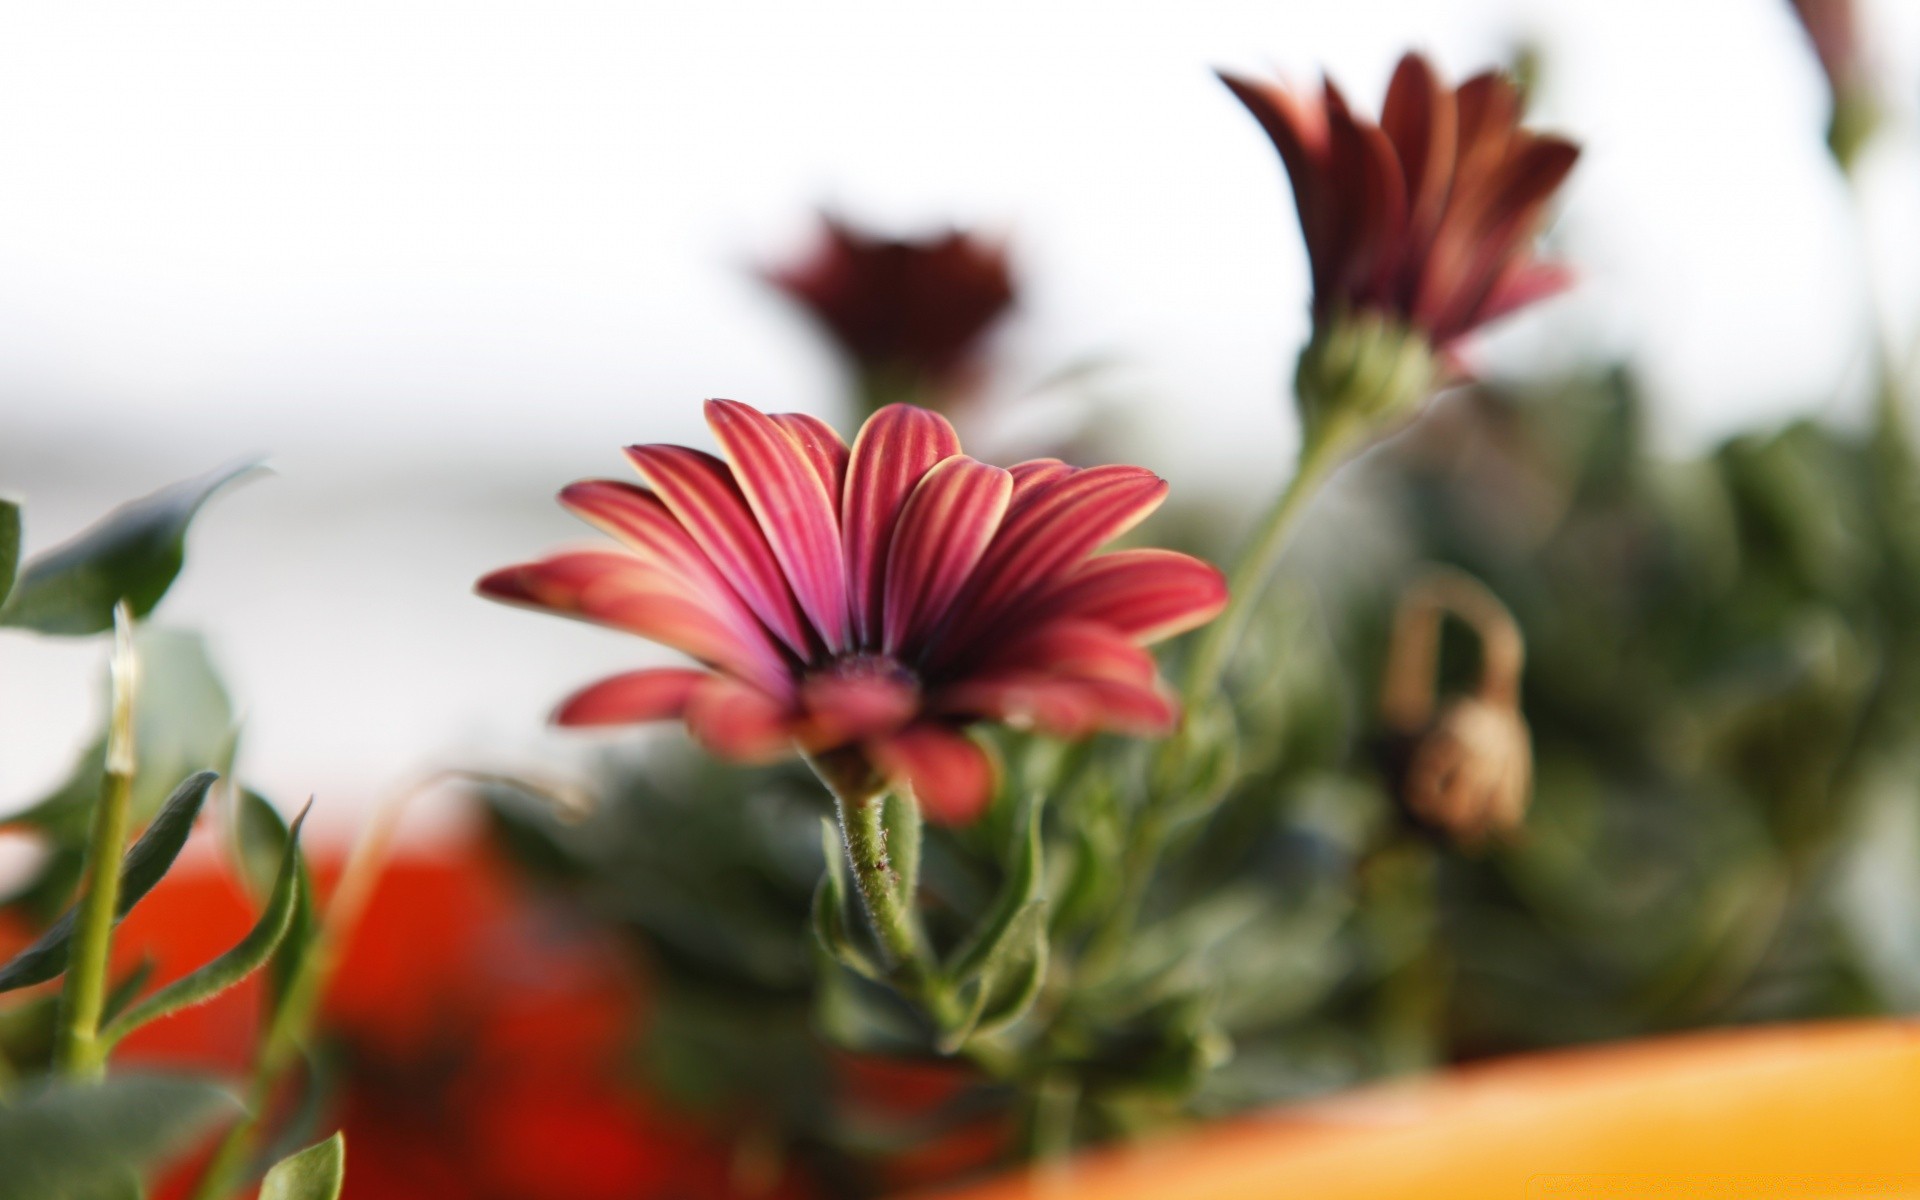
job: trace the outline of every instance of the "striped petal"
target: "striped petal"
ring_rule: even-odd
[[[933,723],[920,723],[892,737],[871,742],[867,751],[877,767],[891,779],[906,783],[924,815],[934,822],[951,825],[967,823],[981,816],[991,802],[994,790],[994,770],[990,759],[978,744],[955,730]]]
[[[1105,679],[1069,678],[1037,672],[1008,672],[973,678],[940,691],[933,710],[964,719],[990,718],[1016,728],[1032,728],[1062,739],[1079,739],[1104,730],[1141,736],[1160,736],[1170,731],[1178,721],[1178,707],[1156,686]]]
[[[585,479],[563,489],[559,497],[562,505],[597,528],[615,537],[641,558],[671,572],[712,598],[713,602],[744,627],[759,628],[756,618],[705,554],[656,495],[636,485],[622,481]]]
[[[627,455],[688,534],[757,617],[797,655],[806,660],[814,654],[813,640],[786,578],[731,471],[721,459],[697,450],[673,445],[628,446]]]
[[[1107,625],[1138,644],[1148,644],[1193,629],[1213,619],[1227,604],[1227,588],[1221,572],[1208,563],[1178,552],[1161,549],[1133,549],[1096,556],[1046,588],[1021,609],[1020,620],[1044,623],[1069,617]]]
[[[1069,619],[1025,629],[991,648],[979,665],[979,674],[991,674],[999,669],[1038,672],[1083,679],[1103,679],[1135,684],[1152,684],[1158,672],[1153,657],[1143,648],[1108,626]]]
[[[942,636],[932,660],[941,666],[964,654],[975,639],[1034,589],[1060,573],[1072,569],[1105,543],[1122,534],[1156,509],[1167,493],[1167,483],[1142,467],[1106,466],[1075,471],[1038,484],[1029,495],[1015,503],[956,604],[959,617]]]
[[[886,563],[881,646],[886,653],[912,655],[943,618],[1000,527],[1015,485],[1010,472],[957,454],[940,462],[923,477],[899,513]]]
[[[653,669],[630,672],[604,679],[582,689],[563,701],[556,711],[553,720],[558,725],[572,727],[630,724],[681,717],[694,689],[712,676],[702,671],[686,669]]]
[[[1009,469],[1014,481],[1014,502],[1021,503],[1031,498],[1039,488],[1073,474],[1075,469],[1056,457],[1022,461]]]
[[[477,590],[487,597],[617,627],[666,645],[716,667],[782,693],[791,689],[791,677],[778,649],[758,628],[743,628],[715,610],[710,598],[663,569],[621,551],[575,551],[494,572],[480,580]]]
[[[897,404],[882,408],[866,421],[856,438],[849,461],[841,517],[854,636],[860,646],[875,647],[880,637],[884,606],[885,563],[899,512],[916,485],[941,460],[960,453],[960,440],[950,424],[938,414],[909,405]]]
[[[692,690],[685,707],[684,718],[690,732],[709,752],[723,758],[750,763],[774,762],[791,752],[790,709],[774,697],[750,685],[723,677],[710,677]]]
[[[843,492],[845,475],[850,451],[837,432],[825,422],[806,413],[769,414],[769,419],[786,431],[807,457],[824,484],[837,512]]]
[[[816,460],[777,422],[752,407],[730,400],[712,399],[705,404],[708,422],[733,464],[733,473],[798,601],[828,649],[837,653],[848,646],[846,583],[837,508]]]

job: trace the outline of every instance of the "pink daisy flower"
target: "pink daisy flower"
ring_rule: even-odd
[[[564,701],[554,719],[574,727],[679,718],[711,752],[735,760],[762,761],[790,752],[857,754],[877,777],[908,786],[929,818],[963,823],[982,813],[994,792],[991,760],[965,729],[989,721],[1075,739],[1103,730],[1154,736],[1171,730],[1178,714],[1144,645],[1205,623],[1226,604],[1225,582],[1214,567],[1184,554],[1150,548],[1094,554],[1159,507],[1167,484],[1143,467],[1074,468],[1049,458],[1002,469],[965,456],[948,421],[926,409],[894,404],[868,418],[850,450],[824,422],[799,414],[766,415],[738,401],[710,400],[706,417],[732,464],[699,450],[669,445],[633,446],[626,452],[648,486],[609,480],[576,482],[559,495],[563,505],[620,541],[621,546],[566,552],[487,575],[478,586],[482,595],[625,629],[687,653],[700,667],[639,670],[599,681]]]

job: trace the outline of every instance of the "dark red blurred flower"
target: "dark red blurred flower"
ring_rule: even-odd
[[[1862,37],[1855,0],[1789,0],[1811,42],[1829,86],[1832,103],[1827,140],[1832,153],[1843,168],[1850,166],[1859,149],[1876,127],[1880,114],[1871,78],[1862,57]]]
[[[1859,66],[1859,34],[1854,0],[1788,0],[1807,33],[1833,92],[1838,95],[1853,87]]]
[[[728,1147],[697,1126],[654,1105],[632,1079],[628,1050],[643,1015],[643,997],[617,946],[526,900],[491,858],[471,845],[401,856],[383,873],[328,992],[317,1039],[339,1076],[324,1124],[344,1129],[349,1147],[347,1200],[627,1200],[736,1196]],[[216,863],[200,855],[178,865],[121,927],[115,946],[127,966],[143,954],[154,959],[158,981],[176,977],[208,960],[246,932],[253,910]],[[242,987],[139,1030],[117,1051],[117,1062],[160,1062],[243,1075],[256,1049],[262,988],[257,976]],[[155,1193],[163,1199],[187,1195],[198,1169],[190,1168]],[[751,1195],[794,1196],[795,1187],[781,1185]],[[322,860],[322,882],[337,872]]]
[[[1316,328],[1345,313],[1383,314],[1420,331],[1434,349],[1441,350],[1483,325],[1564,287],[1569,279],[1562,267],[1535,259],[1533,246],[1547,203],[1579,156],[1573,143],[1521,129],[1521,98],[1509,79],[1486,72],[1451,90],[1420,55],[1408,54],[1396,68],[1378,124],[1357,117],[1330,80],[1316,96],[1276,84],[1222,75],[1223,80],[1259,120],[1281,154],[1291,180],[1312,269]]]
[[[1004,246],[958,231],[917,239],[886,238],[862,232],[832,217],[825,217],[814,248],[802,260],[766,271],[765,278],[815,319],[858,374],[871,409],[893,400],[939,401],[972,384],[985,334],[1014,304],[1015,290]]]
[[[1077,738],[1104,729],[1150,734],[1170,729],[1177,712],[1144,645],[1211,620],[1226,603],[1220,572],[1199,560],[1163,549],[1093,553],[1151,513],[1165,497],[1166,483],[1142,467],[1106,466],[1080,470],[1049,458],[1002,469],[966,457],[949,422],[928,410],[895,404],[868,419],[851,450],[821,421],[795,414],[768,415],[733,401],[713,400],[708,421],[733,462],[671,444],[634,446],[627,453],[654,490],[612,480],[578,482],[560,493],[564,505],[624,543],[623,548],[566,553],[492,573],[478,587],[488,597],[614,625],[698,658],[704,669],[654,669],[611,677],[566,700],[555,718],[563,725],[596,725],[678,718],[714,753],[744,761],[778,756],[796,745],[813,754],[847,750],[881,776],[908,783],[931,818],[972,820],[992,797],[992,772],[985,752],[962,731],[974,722],[995,721]]]

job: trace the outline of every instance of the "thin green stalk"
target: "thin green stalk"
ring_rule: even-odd
[[[1361,422],[1349,415],[1330,416],[1324,427],[1301,448],[1295,473],[1260,523],[1229,578],[1229,606],[1206,629],[1188,668],[1184,697],[1189,708],[1212,694],[1219,685],[1228,658],[1241,641],[1304,509],[1334,469],[1346,460],[1365,428]]]
[[[1188,668],[1184,699],[1188,714],[1218,689],[1228,660],[1241,641],[1303,511],[1330,474],[1345,461],[1367,429],[1364,421],[1349,413],[1337,411],[1302,445],[1294,474],[1261,521],[1229,578],[1229,606],[1205,631]],[[1121,893],[1089,938],[1079,964],[1087,979],[1100,981],[1115,967],[1137,923],[1167,830],[1161,817],[1162,797],[1152,795],[1133,824],[1122,851]]]
[[[119,896],[121,858],[128,837],[134,769],[133,700],[137,678],[137,664],[132,642],[133,618],[124,602],[116,606],[114,649],[110,667],[112,701],[102,794],[92,816],[86,854],[87,886],[79,906],[73,950],[61,1001],[57,1062],[62,1075],[89,1080],[105,1073],[105,1051],[98,1034],[107,992],[113,929]]]
[[[889,959],[889,983],[942,1033],[959,1028],[966,1019],[960,996],[944,976],[912,909],[916,897],[907,893],[895,864],[884,818],[885,785],[858,755],[824,755],[810,760],[816,774],[834,798],[839,827],[868,924]],[[1017,1055],[986,1038],[969,1037],[957,1049],[992,1079],[1016,1081],[1026,1070]]]

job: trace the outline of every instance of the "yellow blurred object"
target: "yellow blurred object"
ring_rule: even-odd
[[[943,1200],[1376,1200],[1533,1200],[1851,1197],[1920,1197],[1920,1023],[1902,1020],[1785,1026],[1681,1036],[1497,1062],[1416,1081],[1367,1088],[1341,1097],[1226,1123],[942,1194]]]

